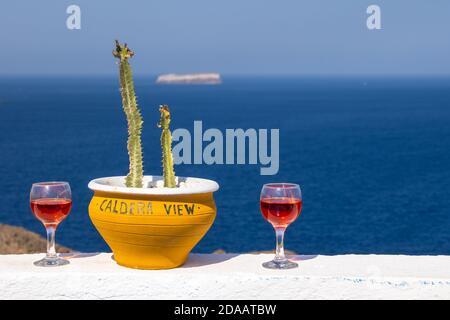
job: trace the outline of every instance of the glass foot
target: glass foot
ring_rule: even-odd
[[[46,257],[38,261],[35,261],[34,264],[35,266],[46,267],[50,267],[61,266],[66,265],[70,263],[69,261],[58,257],[52,258],[50,258]]]
[[[298,266],[298,264],[294,262],[290,261],[286,259],[287,260],[274,260],[263,263],[262,266],[269,269],[288,269],[297,268]]]

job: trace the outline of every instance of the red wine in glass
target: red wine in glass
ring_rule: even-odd
[[[263,217],[272,224],[276,233],[276,254],[273,260],[268,262],[262,263],[264,267],[272,269],[288,269],[298,267],[297,263],[290,261],[285,257],[284,250],[284,232],[289,225],[297,219],[301,212],[302,204],[302,199],[300,187],[296,184],[288,183],[272,183],[264,185],[261,191],[260,202],[260,207]]]
[[[31,200],[30,203],[31,209],[36,218],[40,220],[45,226],[55,226],[59,224],[69,213],[72,206],[72,199],[47,198],[43,198],[41,199]]]
[[[42,182],[38,183],[33,183],[30,194],[30,204],[31,210],[36,218],[41,221],[46,229],[47,237],[47,253],[45,257],[33,263],[37,266],[41,266],[45,267],[66,265],[70,262],[61,258],[56,254],[55,245],[55,235],[57,227],[61,221],[65,219],[69,213],[72,207],[71,190],[69,184],[66,182]]]
[[[261,211],[265,219],[271,223],[275,227],[286,227],[294,221],[295,221],[301,212],[302,202],[300,199],[290,198],[262,198],[260,202]]]

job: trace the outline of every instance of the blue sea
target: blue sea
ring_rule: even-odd
[[[272,228],[262,217],[259,210],[259,193],[263,183],[281,181],[301,184],[304,205],[301,217],[287,229],[285,248],[304,254],[382,253],[389,254],[450,254],[450,78],[388,77],[225,77],[223,85],[156,85],[152,76],[135,78],[138,99],[144,116],[143,145],[146,174],[161,174],[159,130],[156,126],[159,118],[158,105],[164,103],[170,105],[173,116],[172,127],[192,130],[194,120],[203,120],[203,129],[218,128],[224,132],[228,128],[280,128],[280,170],[276,176],[260,176],[260,165],[179,165],[175,167],[177,175],[215,179],[221,186],[215,196],[218,212],[215,223],[193,252],[208,253],[220,248],[228,252],[243,252],[274,249],[275,241]],[[127,131],[116,77],[33,77],[0,77],[0,191],[1,195],[0,222],[25,227],[44,235],[44,228],[31,214],[28,201],[30,185],[35,181],[66,180],[72,185],[74,204],[71,214],[58,228],[57,241],[66,246],[83,251],[104,251],[109,249],[90,222],[87,210],[92,193],[86,186],[90,180],[99,177],[128,174],[128,159],[126,148]]]

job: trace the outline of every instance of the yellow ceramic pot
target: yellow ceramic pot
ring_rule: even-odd
[[[89,215],[94,225],[113,252],[115,261],[120,265],[132,268],[145,269],[163,269],[172,268],[182,265],[186,260],[190,252],[206,233],[214,221],[216,214],[216,208],[212,193],[218,190],[219,186],[215,181],[196,178],[179,178],[183,183],[184,187],[174,188],[153,188],[149,187],[162,178],[158,176],[144,176],[144,188],[128,188],[124,186],[125,177],[109,177],[92,180],[87,186],[95,192],[89,206]]]

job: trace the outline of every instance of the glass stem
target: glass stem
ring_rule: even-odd
[[[46,258],[56,258],[55,240],[56,226],[48,226],[46,227],[47,237],[47,251]]]
[[[286,260],[285,254],[284,251],[284,233],[286,229],[287,228],[275,228],[276,236],[276,251],[275,260],[281,261]]]

